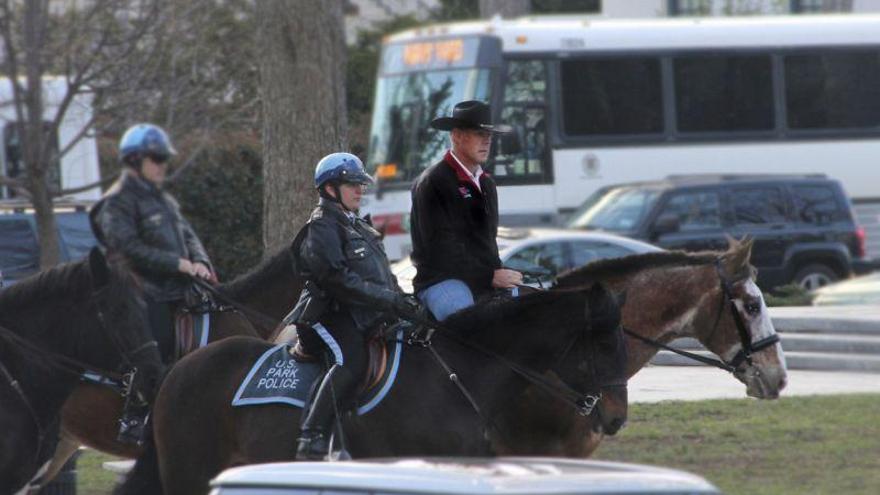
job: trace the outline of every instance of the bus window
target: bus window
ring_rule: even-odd
[[[520,150],[504,150],[499,145],[494,146],[496,153],[491,171],[499,183],[511,182],[528,183],[547,182],[547,160],[545,108],[546,102],[546,71],[545,62],[538,60],[510,60],[508,64],[503,95],[504,99],[500,116],[500,121],[513,127]]]
[[[880,51],[875,49],[854,51],[831,51],[823,53],[788,55],[784,59],[785,87],[788,126],[793,129],[828,129],[875,128],[880,125]]]
[[[675,90],[677,130],[684,132],[746,131],[769,130],[774,129],[774,104],[772,84],[772,63],[769,55],[699,55],[674,58],[673,65]]]
[[[563,123],[565,134],[572,136],[586,136],[595,137],[613,135],[629,135],[659,133],[663,131],[663,110],[659,59],[633,57],[616,59],[591,59],[565,60],[561,62],[562,107],[564,111]]]

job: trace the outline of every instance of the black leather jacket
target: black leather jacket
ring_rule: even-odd
[[[190,284],[189,280],[178,271],[179,258],[202,263],[211,268],[210,260],[203,246],[190,225],[182,216],[176,201],[153,184],[127,171],[90,211],[90,220],[92,229],[100,243],[110,252],[116,252],[128,259],[137,273],[143,278],[146,293],[156,301],[170,301],[182,299]]]
[[[307,282],[295,307],[286,320],[299,324],[310,325],[318,321],[329,311],[344,311],[350,314],[359,330],[365,331],[384,320],[392,320],[391,309],[402,293],[390,268],[381,240],[381,234],[363,219],[350,219],[338,203],[322,199],[292,246],[295,269],[306,278]]]

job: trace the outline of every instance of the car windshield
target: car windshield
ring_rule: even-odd
[[[655,188],[635,187],[624,186],[599,191],[589,198],[570,218],[567,224],[568,228],[605,230],[619,232],[629,232],[636,229],[653,206],[660,194],[660,190]]]
[[[447,133],[430,128],[429,123],[437,116],[450,115],[454,104],[464,100],[475,99],[488,100],[490,77],[490,69],[465,68],[453,70],[422,71],[384,77],[378,81],[367,165],[370,174],[376,174],[379,166],[383,167],[378,175],[385,184],[407,184],[425,168],[440,159],[448,145]]]

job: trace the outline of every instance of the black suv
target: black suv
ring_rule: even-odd
[[[810,290],[852,274],[870,271],[870,264],[865,258],[865,231],[855,223],[850,203],[839,182],[818,174],[814,175],[713,175],[671,176],[664,180],[613,185],[597,191],[571,217],[567,225],[571,228],[603,230],[648,241],[664,248],[692,251],[726,249],[726,234],[739,239],[748,235],[755,240],[751,261],[759,269],[758,282],[764,289],[793,282]]]
[[[36,224],[32,207],[25,203],[11,200],[0,202],[0,268],[1,280],[8,285],[39,271],[39,247]],[[60,256],[61,262],[77,260],[84,257],[97,242],[91,231],[87,212],[91,202],[75,201],[69,202],[57,201],[55,205],[56,220],[59,237]]]

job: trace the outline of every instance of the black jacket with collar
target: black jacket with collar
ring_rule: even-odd
[[[382,320],[392,320],[390,312],[402,293],[390,268],[381,239],[381,234],[363,219],[348,217],[338,203],[321,199],[319,205],[312,213],[310,219],[291,246],[295,268],[308,282],[292,312],[285,320],[300,324],[311,325],[316,322],[328,311],[349,312],[360,331],[368,330]]]
[[[97,239],[108,251],[117,253],[128,259],[137,273],[143,278],[146,293],[156,301],[170,301],[182,299],[191,282],[178,271],[179,258],[202,263],[211,268],[210,260],[203,246],[190,225],[181,215],[177,202],[169,195],[151,183],[126,171],[90,212],[91,227]]]
[[[425,170],[416,181],[412,189],[411,232],[413,243],[412,259],[417,271],[414,281],[414,288],[417,292],[445,279],[460,279],[467,284],[475,296],[490,291],[494,271],[501,267],[496,240],[498,225],[498,211],[497,190],[494,182],[485,172],[480,178],[479,189],[455,161],[448,151],[446,157],[438,163]]]

